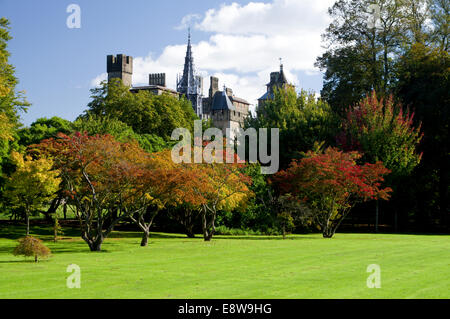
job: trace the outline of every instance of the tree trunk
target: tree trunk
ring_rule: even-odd
[[[377,200],[376,199],[375,215],[375,232],[378,233],[379,216],[379,201]]]
[[[325,228],[324,229],[323,234],[323,238],[332,238],[333,234],[334,236],[335,230],[336,229],[333,229],[332,225],[327,224]]]
[[[67,204],[65,201],[63,208],[63,212],[64,220],[68,219],[67,218]]]
[[[186,228],[185,232],[188,238],[195,238],[195,234],[192,229],[192,227],[186,227]]]
[[[145,230],[144,229],[143,234],[140,246],[143,247],[149,246],[148,245],[148,241],[150,234],[149,230]]]
[[[38,257],[35,253],[35,257],[34,255],[35,259],[35,262],[38,262]]]
[[[99,240],[89,244],[90,251],[101,251],[102,240]]]
[[[29,214],[27,211],[25,214],[26,230],[26,236],[29,236],[30,230]]]

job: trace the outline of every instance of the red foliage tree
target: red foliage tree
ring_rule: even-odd
[[[356,162],[362,155],[357,152],[343,152],[335,148],[328,148],[324,151],[309,151],[301,161],[294,160],[288,169],[279,172],[272,178],[272,182],[276,185],[282,194],[290,194],[304,202],[307,206],[310,220],[320,228],[325,238],[331,238],[342,221],[357,202],[379,199],[388,199],[391,189],[381,187],[384,175],[390,172],[380,161],[373,164],[367,163],[359,166]]]
[[[115,225],[129,214],[135,213],[125,207],[130,201],[130,197],[145,196],[145,193],[135,193],[134,191],[146,174],[145,164],[148,154],[140,148],[137,143],[120,143],[111,136],[107,135],[99,136],[90,136],[86,134],[76,133],[71,136],[60,134],[55,138],[43,141],[33,149],[45,154],[53,159],[54,165],[62,174],[64,192],[73,202],[76,208],[76,214],[81,226],[81,236],[89,246],[91,251],[100,251],[102,243],[112,230]],[[137,210],[142,207],[133,207]]]

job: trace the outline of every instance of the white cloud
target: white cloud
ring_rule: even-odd
[[[174,28],[177,30],[187,29],[190,26],[196,21],[201,19],[201,15],[197,14],[188,14],[182,18],[181,23],[177,26]]]
[[[107,74],[106,72],[99,75],[93,79],[91,80],[90,85],[93,87],[99,86],[102,81],[107,80],[108,75]]]
[[[327,8],[333,4],[335,0],[274,0],[270,3],[251,2],[246,5],[234,3],[206,11],[203,15],[195,14],[186,15],[176,28],[181,29],[197,21],[193,26],[195,30],[211,33],[208,40],[195,43],[195,31],[192,36],[194,60],[198,72],[204,76],[204,94],[207,94],[209,86],[209,75],[219,76],[220,86],[224,84],[232,88],[236,95],[246,99],[253,104],[265,91],[265,85],[268,81],[270,72],[279,70],[279,57],[283,58],[284,69],[289,81],[295,84],[304,86],[298,79],[298,71],[308,75],[318,75],[318,71],[314,66],[315,59],[322,53],[321,35],[328,24]],[[159,56],[150,53],[145,57],[134,57],[133,85],[145,85],[148,81],[148,73],[165,72],[167,85],[175,89],[176,75],[182,72],[186,48],[186,44],[166,46]],[[95,83],[106,75],[102,74],[91,82]]]

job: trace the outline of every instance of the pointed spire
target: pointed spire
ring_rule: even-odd
[[[182,76],[178,79],[177,84],[177,92],[185,95],[192,103],[193,108],[197,115],[201,115],[202,111],[201,92],[201,87],[199,79],[195,76],[194,61],[192,52],[191,41],[191,31],[189,26],[188,31],[188,40],[185,59],[184,67]]]
[[[285,76],[283,66],[282,59],[281,57],[279,58],[280,62],[280,71],[279,80],[277,80],[281,83],[279,84],[283,84],[287,83],[287,80]]]

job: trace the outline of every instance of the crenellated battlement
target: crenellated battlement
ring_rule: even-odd
[[[115,55],[107,55],[107,65],[108,81],[114,78],[118,78],[122,80],[123,84],[127,86],[131,86],[132,84],[133,63],[133,59],[131,56],[127,56],[123,54],[119,54]]]
[[[166,85],[166,74],[164,73],[152,73],[154,74],[149,74],[149,85],[156,85],[165,87]]]

